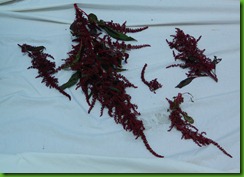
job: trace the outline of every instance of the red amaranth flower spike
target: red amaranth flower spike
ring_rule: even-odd
[[[150,91],[155,92],[153,93],[157,93],[155,91],[160,88],[163,86],[157,81],[157,78],[154,79],[149,82],[145,80],[145,75],[144,77],[145,73],[145,70],[147,66],[147,64],[145,64],[141,72],[141,79],[143,83],[149,87]]]
[[[148,150],[154,155],[161,158],[163,157],[155,152],[150,146],[144,133],[145,128],[142,121],[137,119],[140,114],[137,110],[137,105],[132,103],[131,102],[131,96],[126,93],[126,89],[130,87],[137,88],[126,77],[119,73],[119,72],[123,71],[122,64],[127,61],[129,55],[126,51],[136,49],[149,46],[150,45],[137,45],[125,44],[125,41],[135,40],[133,38],[125,35],[125,33],[121,33],[122,27],[117,24],[109,23],[109,25],[103,21],[98,19],[95,14],[85,14],[75,3],[76,18],[70,27],[74,39],[73,41],[77,43],[69,53],[69,57],[64,62],[64,64],[59,67],[58,70],[69,69],[74,72],[69,81],[61,86],[62,90],[68,88],[76,84],[76,89],[81,88],[86,98],[86,102],[90,106],[88,112],[89,114],[98,100],[101,105],[101,110],[100,114],[102,117],[104,109],[107,109],[109,116],[114,118],[115,122],[122,125],[125,130],[132,132],[136,139],[140,137]],[[128,30],[123,23],[123,28]]]
[[[44,46],[33,46],[25,44],[21,45],[18,44],[19,48],[20,46],[23,53],[27,53],[30,58],[32,58],[32,62],[31,60],[32,65],[27,69],[34,68],[32,69],[37,69],[39,75],[35,77],[37,78],[42,77],[42,84],[43,82],[45,83],[47,87],[56,89],[61,93],[67,97],[68,97],[70,101],[71,99],[70,95],[66,93],[66,92],[59,88],[58,83],[58,79],[52,75],[56,73],[55,64],[55,63],[50,61],[47,59],[48,57],[54,59],[52,56],[46,53],[42,53],[45,48]]]
[[[138,28],[130,28],[126,27],[126,22],[124,22],[121,26],[119,23],[115,23],[112,21],[110,22],[105,22],[106,25],[111,28],[117,31],[125,34],[128,33],[135,33],[140,32],[148,28],[148,26],[146,26]]]
[[[182,111],[181,107],[180,106],[184,101],[184,99],[181,93],[177,93],[179,94],[175,97],[173,97],[173,100],[166,98],[169,104],[169,108],[168,111],[170,111],[169,120],[170,118],[171,124],[170,129],[167,131],[171,131],[174,127],[179,131],[182,133],[182,139],[192,139],[198,146],[203,147],[201,146],[206,146],[211,144],[215,146],[221,150],[224,154],[232,158],[233,157],[216,142],[209,138],[205,137],[206,133],[205,132],[201,132],[201,134],[196,127],[192,125],[194,121],[193,120],[186,112]]]
[[[182,29],[176,28],[176,35],[172,35],[170,36],[174,38],[172,42],[166,41],[171,49],[174,49],[179,52],[177,54],[173,50],[173,55],[175,59],[176,60],[180,60],[185,63],[177,64],[173,64],[165,68],[174,67],[179,67],[184,68],[182,69],[188,68],[189,70],[187,74],[187,79],[183,80],[181,83],[176,86],[176,88],[181,88],[187,85],[195,78],[204,76],[208,76],[212,78],[213,80],[217,82],[218,80],[217,76],[215,72],[216,70],[216,66],[221,60],[221,59],[214,56],[214,57],[213,61],[204,54],[205,48],[204,50],[200,50],[197,46],[197,44],[201,38],[201,36],[197,39],[194,38],[194,37],[184,33]]]

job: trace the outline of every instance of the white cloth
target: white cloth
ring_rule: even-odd
[[[5,173],[10,172],[101,172],[114,172],[187,173],[211,173],[240,172],[240,6],[240,2],[236,0],[149,0],[132,1],[128,0],[120,1],[108,0],[104,1],[96,0],[89,1],[85,0],[70,1],[60,0],[29,0],[17,1],[0,0],[0,137],[0,171]],[[41,83],[41,79],[34,79],[37,74],[37,70],[26,70],[30,65],[30,59],[22,54],[17,44],[45,45],[47,52],[55,57],[55,62],[59,66],[71,48],[71,36],[69,28],[75,17],[73,5],[76,1],[85,12],[96,14],[100,19],[122,23],[127,20],[127,25],[134,27],[148,25],[150,29],[130,35],[138,40],[132,44],[151,44],[150,48],[131,51],[128,63],[123,66],[129,70],[122,73],[139,88],[126,90],[132,97],[132,102],[138,104],[138,109],[141,114],[138,118],[143,120],[147,129],[145,133],[152,148],[158,153],[165,156],[163,160],[153,156],[145,147],[140,138],[136,140],[132,133],[126,131],[104,112],[103,116],[99,117],[101,104],[97,103],[91,113],[87,114],[88,106],[82,91],[71,88],[67,91],[72,97],[71,101],[54,89],[49,89]],[[170,35],[175,34],[176,27],[197,38],[202,35],[199,45],[200,49],[206,49],[205,54],[211,58],[215,55],[223,59],[217,66],[218,83],[207,77],[197,78],[189,85],[181,89],[174,88],[178,83],[185,78],[185,70],[178,68],[165,68],[175,62],[172,53],[165,40],[171,40]],[[170,124],[167,115],[168,104],[165,98],[176,96],[178,92],[190,92],[194,97],[194,104],[187,95],[182,108],[194,118],[196,127],[201,131],[206,131],[208,137],[216,141],[234,157],[229,158],[213,145],[205,147],[198,147],[192,140],[181,140],[181,133],[174,130],[168,132]],[[147,81],[156,78],[164,86],[154,94],[141,82],[140,73],[144,63],[148,64],[145,75]],[[66,82],[72,73],[63,70],[57,76],[62,84]]]

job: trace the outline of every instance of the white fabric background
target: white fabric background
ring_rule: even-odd
[[[240,2],[236,0],[149,0],[127,0],[121,1],[107,0],[103,1],[97,0],[68,0],[34,0],[0,0],[0,172],[139,172],[162,173],[181,173],[240,172],[240,6]],[[147,129],[145,132],[152,147],[157,153],[164,155],[165,159],[159,159],[153,156],[145,147],[140,139],[135,140],[133,134],[124,130],[121,125],[118,125],[106,114],[99,118],[100,103],[96,104],[91,114],[87,114],[88,106],[81,91],[71,87],[67,92],[72,96],[72,102],[55,90],[49,89],[40,83],[41,79],[34,79],[38,71],[25,69],[30,66],[30,59],[22,54],[17,44],[43,45],[47,48],[46,52],[54,56],[58,66],[62,63],[62,59],[67,57],[67,53],[71,48],[71,38],[69,27],[75,17],[73,6],[75,2],[87,13],[95,13],[99,18],[121,23],[126,20],[130,27],[149,25],[149,29],[142,32],[130,35],[138,40],[135,44],[149,43],[152,47],[131,51],[129,61],[124,67],[129,70],[123,73],[131,82],[139,87],[135,89],[127,89],[128,93],[132,96],[132,102],[137,104],[141,113],[139,118],[143,120]],[[218,84],[208,77],[195,79],[191,84],[181,89],[174,88],[180,81],[184,79],[186,70],[175,68],[166,69],[165,67],[175,62],[165,39],[171,40],[170,35],[175,33],[176,26],[197,38],[202,35],[199,45],[200,49],[206,49],[205,54],[211,58],[215,55],[223,59],[217,66]],[[167,115],[168,102],[164,99],[176,96],[178,92],[190,92],[194,97],[194,103],[190,102],[190,98],[186,96],[185,102],[181,107],[195,119],[195,125],[202,131],[206,131],[208,136],[225,148],[233,156],[232,160],[214,146],[199,147],[192,141],[181,140],[181,133],[174,130],[167,132],[170,124]],[[141,82],[140,73],[144,63],[148,64],[145,76],[147,80],[156,78],[164,86],[154,94]],[[70,77],[70,72],[64,71],[57,74],[62,84]]]

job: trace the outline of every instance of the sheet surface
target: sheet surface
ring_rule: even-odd
[[[240,173],[240,6],[240,2],[236,0],[149,0],[132,1],[128,0],[121,1],[79,0],[74,1],[56,0],[20,0],[0,0],[0,126],[0,171],[5,173],[16,172],[89,172],[97,173],[104,172],[115,172],[184,173]],[[46,48],[46,52],[54,56],[57,66],[62,65],[62,59],[67,58],[67,52],[71,50],[72,40],[69,28],[75,17],[73,6],[74,2],[87,13],[95,13],[99,18],[120,23],[127,21],[128,27],[150,26],[146,31],[130,35],[138,40],[132,44],[150,44],[152,47],[131,51],[129,61],[123,67],[129,70],[122,73],[139,88],[126,90],[132,97],[132,102],[138,104],[138,111],[142,114],[138,118],[144,121],[146,129],[145,133],[152,148],[158,153],[164,155],[165,159],[158,159],[148,152],[140,138],[136,140],[132,133],[126,131],[105,113],[100,117],[100,104],[97,102],[91,113],[86,113],[89,108],[81,91],[72,87],[66,91],[73,97],[71,101],[53,89],[49,89],[42,84],[40,79],[34,79],[37,74],[37,70],[26,70],[30,65],[30,59],[22,54],[20,48],[16,45],[25,43],[37,46],[43,44]],[[172,52],[165,40],[171,40],[170,35],[175,34],[175,28],[181,28],[187,33],[197,38],[202,35],[199,45],[199,49],[206,49],[205,54],[212,59],[215,55],[223,59],[217,66],[218,83],[207,77],[195,79],[191,84],[181,89],[174,88],[184,78],[187,71],[179,68],[166,69],[166,66],[176,63],[173,58]],[[182,108],[194,118],[196,127],[201,131],[207,132],[207,136],[217,142],[231,154],[234,158],[229,158],[212,145],[205,147],[198,147],[193,141],[181,140],[181,133],[174,130],[168,132],[170,124],[167,110],[168,104],[165,98],[176,96],[178,92],[190,92],[194,97],[194,104],[187,95]],[[149,80],[156,78],[163,84],[162,88],[153,93],[141,81],[140,72],[146,62],[148,65],[145,76]],[[66,70],[57,74],[60,83],[66,82],[72,74]]]

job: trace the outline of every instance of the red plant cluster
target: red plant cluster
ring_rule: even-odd
[[[179,131],[182,133],[182,139],[191,139],[199,146],[206,146],[212,144],[218,148],[226,155],[232,158],[232,156],[226,151],[216,142],[211,139],[204,136],[205,132],[201,132],[201,134],[196,127],[192,125],[194,121],[193,120],[189,115],[180,108],[180,104],[184,102],[184,99],[181,93],[177,93],[179,94],[175,97],[173,97],[173,101],[166,98],[169,104],[169,109],[170,113],[169,118],[171,122],[171,125],[169,130],[167,131],[171,131],[174,127]]]
[[[48,58],[55,59],[50,55],[42,51],[46,48],[43,46],[31,46],[26,44],[20,45],[18,44],[19,48],[20,46],[23,53],[27,53],[30,58],[32,58],[32,66],[27,68],[29,69],[33,68],[38,70],[38,74],[40,75],[36,76],[36,78],[42,77],[42,83],[45,83],[47,87],[56,89],[61,93],[70,99],[71,99],[70,95],[68,94],[58,86],[58,79],[53,76],[56,73],[55,62],[52,62],[47,59]]]
[[[217,76],[215,72],[216,68],[216,64],[217,64],[222,60],[215,56],[213,60],[207,57],[204,53],[205,49],[204,50],[200,50],[197,46],[198,43],[201,38],[201,36],[197,39],[194,38],[194,37],[184,33],[182,29],[176,28],[176,35],[170,35],[174,38],[173,39],[172,43],[167,40],[166,40],[171,49],[175,49],[178,53],[177,55],[173,50],[173,55],[175,59],[176,60],[180,60],[184,62],[185,63],[178,64],[174,64],[167,67],[167,68],[172,67],[180,67],[184,69],[189,67],[189,71],[187,74],[186,72],[187,78],[179,83],[180,84],[175,87],[177,88],[181,88],[185,86],[191,82],[194,78],[204,76],[208,76],[215,80],[217,83],[218,79]]]
[[[88,15],[85,13],[75,5],[76,14],[76,18],[70,27],[74,40],[77,44],[73,46],[73,50],[69,52],[69,56],[65,61],[65,62],[59,69],[69,68],[76,72],[67,83],[68,87],[77,83],[77,88],[81,88],[85,94],[87,103],[90,107],[88,111],[89,113],[94,106],[96,101],[101,102],[101,116],[106,107],[110,116],[114,118],[115,122],[121,124],[125,130],[133,133],[136,138],[141,137],[147,149],[154,155],[158,157],[163,157],[154,152],[148,143],[144,131],[145,129],[142,121],[137,119],[136,117],[141,114],[137,111],[137,105],[131,103],[131,96],[126,93],[126,88],[131,87],[136,88],[136,86],[131,83],[122,75],[119,72],[123,71],[122,66],[122,62],[127,60],[130,55],[126,52],[129,50],[148,46],[150,45],[142,45],[134,46],[129,44],[125,44],[125,40],[134,40],[134,39],[124,34],[128,32],[137,32],[146,29],[146,27],[133,30],[126,28],[125,24],[120,26],[111,22],[107,23],[97,18],[93,13]],[[65,84],[61,88],[66,89]],[[118,39],[114,42],[112,38]],[[72,81],[71,85],[68,83]]]
[[[136,139],[140,137],[146,147],[154,156],[162,158],[165,157],[156,153],[150,146],[144,133],[145,128],[142,121],[137,119],[140,114],[137,110],[137,105],[131,102],[131,96],[125,92],[127,88],[138,88],[120,73],[126,69],[122,67],[129,57],[129,50],[151,46],[147,44],[139,45],[132,45],[125,42],[136,40],[126,34],[144,31],[147,27],[136,28],[134,29],[126,27],[126,22],[121,25],[112,21],[108,22],[98,19],[95,14],[87,14],[83,11],[75,4],[76,17],[70,28],[74,44],[63,64],[56,69],[55,63],[47,59],[49,58],[54,59],[51,55],[43,52],[45,46],[33,46],[25,44],[21,45],[17,44],[21,47],[23,53],[27,53],[32,60],[32,66],[27,69],[33,68],[38,70],[38,77],[43,77],[42,81],[48,87],[57,89],[61,93],[71,99],[71,97],[64,90],[76,85],[76,89],[80,88],[84,94],[89,108],[88,113],[90,113],[97,100],[101,105],[100,115],[103,116],[103,112],[106,108],[109,116],[114,118],[115,122],[122,125],[125,130],[133,133]],[[217,77],[214,71],[217,63],[221,60],[216,58],[212,61],[203,54],[204,50],[199,50],[196,45],[200,38],[196,39],[189,35],[185,35],[182,30],[177,29],[177,34],[171,37],[174,37],[173,42],[168,42],[170,47],[175,49],[180,53],[176,55],[173,51],[175,59],[180,59],[186,63],[182,64],[172,65],[168,67],[178,66],[182,68],[191,68],[187,75],[189,77],[176,86],[180,88],[188,84],[195,78],[201,76],[211,76],[217,83]],[[185,100],[180,92],[176,98],[175,96],[173,101],[166,98],[170,105],[169,109],[170,113],[169,118],[171,121],[170,132],[173,127],[182,132],[182,138],[187,139],[192,139],[198,146],[204,146],[212,144],[219,148],[223,153],[230,157],[233,157],[225,151],[219,144],[204,136],[205,132],[199,133],[197,128],[193,126],[194,120],[185,112],[180,108],[180,104]],[[54,77],[54,74],[64,69],[69,69],[73,74],[67,82],[60,86],[58,84],[58,79]],[[146,63],[141,72],[141,79],[149,88],[153,92],[162,86],[155,78],[149,82],[145,78],[145,72],[147,65]]]
[[[145,64],[141,72],[141,79],[143,83],[149,87],[150,91],[155,92],[153,93],[157,93],[154,91],[156,90],[162,87],[162,86],[157,80],[157,78],[154,79],[149,82],[146,80],[144,74],[145,76],[145,70],[147,66],[147,64]]]
[[[54,62],[50,62],[47,57],[53,58],[52,56],[45,53],[43,53],[44,47],[42,46],[36,47],[25,44],[19,45],[21,48],[23,53],[28,53],[28,56],[32,58],[32,66],[29,68],[34,68],[38,70],[39,74],[37,77],[43,77],[43,82],[49,87],[55,88],[70,99],[70,97],[64,90],[74,85],[81,89],[85,95],[87,103],[90,107],[88,111],[89,114],[97,101],[101,102],[101,117],[105,108],[107,109],[110,116],[114,118],[115,122],[121,124],[125,130],[133,133],[136,138],[140,137],[149,151],[154,155],[162,158],[162,156],[153,151],[148,142],[144,133],[145,128],[142,121],[137,119],[136,117],[141,114],[137,111],[137,105],[131,103],[131,96],[126,93],[126,88],[131,87],[136,88],[136,86],[129,82],[120,72],[125,70],[122,67],[123,62],[127,62],[129,55],[127,52],[132,49],[137,49],[150,46],[148,44],[140,45],[135,45],[127,44],[123,41],[127,41],[136,40],[131,37],[126,35],[126,33],[133,32],[140,32],[148,27],[139,28],[135,29],[127,28],[125,24],[121,25],[111,22],[107,22],[100,20],[93,14],[88,15],[75,4],[76,18],[70,27],[71,32],[74,38],[73,40],[76,44],[72,46],[72,50],[68,54],[69,56],[60,67],[56,68]],[[55,74],[63,69],[68,69],[74,72],[71,78],[64,84],[58,87],[58,80],[52,75]]]

